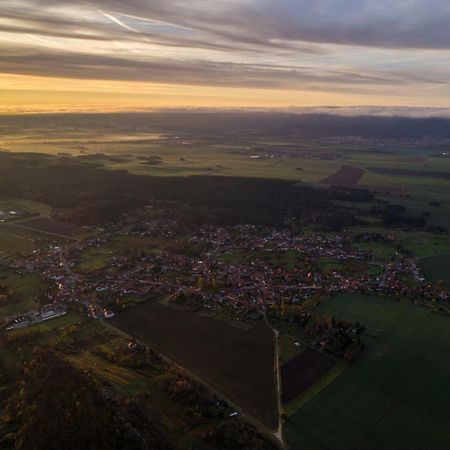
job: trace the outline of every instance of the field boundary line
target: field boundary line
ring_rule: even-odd
[[[65,235],[57,233],[46,231],[35,228],[29,227],[23,225],[11,224],[7,224],[12,227],[13,227],[30,231],[32,231],[49,235],[71,240],[78,241],[82,240],[82,238],[79,238],[72,236]]]
[[[339,361],[334,368],[332,368],[329,372],[319,379],[311,386],[304,392],[300,394],[297,398],[295,398],[284,407],[284,411],[287,416],[290,417],[299,409],[305,405],[329,386],[348,368],[348,364]]]
[[[450,255],[450,252],[444,252],[446,253],[442,253],[429,255],[415,257],[416,260],[419,260],[431,258],[435,257],[446,256]]]

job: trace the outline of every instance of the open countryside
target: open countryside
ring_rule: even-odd
[[[150,152],[145,167],[150,172],[119,167],[128,156],[96,155],[92,158],[53,154],[3,153],[0,184],[6,196],[2,199],[0,305],[4,348],[0,354],[1,363],[14,373],[25,359],[41,365],[63,364],[62,371],[87,370],[119,402],[126,398],[152,418],[156,431],[178,445],[220,449],[224,438],[233,448],[343,449],[426,448],[431,435],[434,448],[445,448],[448,437],[446,413],[446,339],[448,315],[448,258],[450,247],[446,228],[450,202],[445,193],[447,180],[440,178],[425,188],[423,177],[410,178],[369,172],[370,165],[418,165],[447,162],[437,151],[416,147],[414,162],[393,149],[382,153],[370,153],[362,164],[362,143],[357,150],[311,141],[314,152],[297,157],[297,149],[268,143],[264,153],[245,147],[202,149],[202,159],[224,157],[222,168],[204,173],[173,172],[170,164],[183,164],[198,151],[179,144],[172,162]],[[322,183],[323,178],[346,172],[349,163],[359,179]],[[248,177],[224,176],[233,159]],[[33,357],[35,346],[44,346],[54,353]],[[172,175],[151,173],[154,167],[171,171]],[[390,194],[371,186],[394,187]],[[78,189],[81,175],[86,189]],[[88,142],[84,154],[91,155]]]
[[[447,412],[447,406],[450,399],[446,381],[450,375],[450,366],[448,358],[450,335],[448,317],[401,302],[371,296],[345,295],[333,297],[324,301],[320,307],[321,311],[351,321],[358,321],[367,325],[363,337],[367,347],[357,362],[346,370],[331,384],[288,419],[286,431],[287,439],[293,448],[322,449],[326,448],[343,449],[355,448],[364,449],[394,448],[399,449],[445,449],[450,435],[450,417]]]
[[[0,450],[450,450],[450,0],[124,0],[0,0]]]
[[[243,410],[248,412],[271,429],[276,429],[278,422],[278,416],[275,387],[274,358],[274,337],[272,332],[263,321],[250,330],[245,331],[216,321],[212,319],[150,301],[113,319],[112,324],[140,339],[156,346],[159,350],[219,392]]]

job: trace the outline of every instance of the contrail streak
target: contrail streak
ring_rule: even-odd
[[[135,29],[127,25],[123,22],[114,16],[110,14],[104,12],[100,10],[99,9],[99,13],[103,15],[105,17],[109,19],[121,27],[127,30],[135,33],[139,33],[138,30]]]

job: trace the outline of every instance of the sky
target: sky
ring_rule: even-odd
[[[375,105],[450,108],[450,0],[97,0],[0,0],[0,111],[141,109],[165,107],[302,107],[324,105]]]

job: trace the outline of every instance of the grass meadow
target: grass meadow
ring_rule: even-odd
[[[447,449],[450,441],[450,416],[448,409],[450,398],[448,383],[450,376],[450,318],[419,307],[385,298],[356,295],[344,295],[334,297],[322,303],[321,312],[352,321],[359,321],[367,327],[363,337],[367,346],[360,358],[334,381],[294,413],[286,423],[285,434],[290,448],[314,450],[376,450],[381,449],[394,450],[442,450]]]
[[[450,253],[448,254],[437,255],[420,259],[419,264],[426,278],[434,282],[440,282],[442,281],[447,288],[450,288]]]

